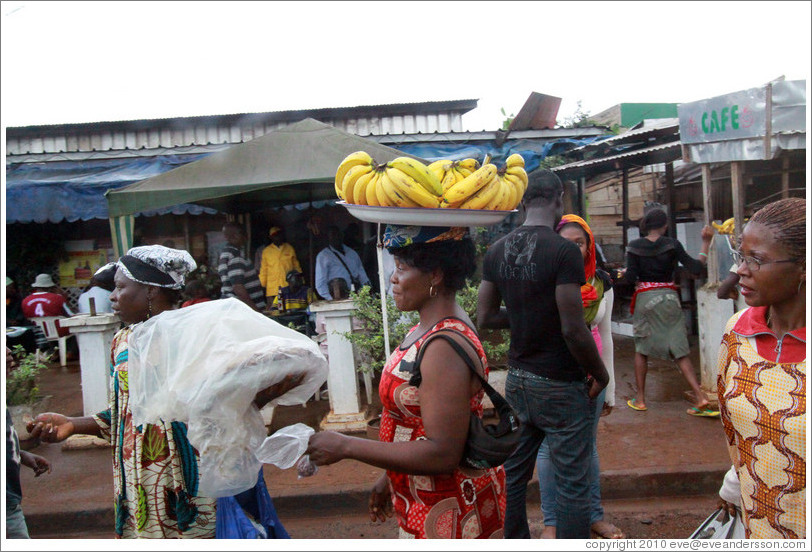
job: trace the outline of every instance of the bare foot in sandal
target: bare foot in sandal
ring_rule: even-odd
[[[591,526],[591,530],[601,538],[608,539],[622,539],[626,538],[624,533],[616,526],[604,520],[595,521]]]

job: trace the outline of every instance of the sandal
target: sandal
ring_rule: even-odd
[[[712,410],[707,404],[703,408],[699,408],[694,405],[685,412],[689,415],[699,417],[709,417],[716,418],[720,417],[720,412],[717,410]]]
[[[638,411],[646,411],[648,407],[642,406],[644,407],[640,407],[636,405],[636,400],[637,399],[633,398],[629,400],[627,400],[627,406],[632,409]]]

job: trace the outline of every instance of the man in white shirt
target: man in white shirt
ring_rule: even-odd
[[[352,291],[358,291],[359,287],[370,283],[359,256],[356,252],[342,243],[342,232],[335,226],[330,226],[327,231],[328,246],[318,253],[316,259],[315,278],[316,290],[323,299],[334,300],[327,282],[336,278],[340,278],[346,281],[348,289]]]
[[[77,308],[79,313],[90,313],[90,298],[94,299],[95,313],[112,313],[112,308],[109,298],[115,286],[114,279],[116,268],[115,263],[109,263],[96,271],[90,281],[90,287],[83,293],[79,297],[77,301]]]

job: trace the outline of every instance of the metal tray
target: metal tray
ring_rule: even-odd
[[[510,214],[518,210],[502,211],[465,209],[447,208],[418,208],[384,207],[350,204],[343,201],[337,201],[336,203],[345,207],[351,215],[363,221],[374,223],[423,226],[483,226],[492,225],[500,222]]]

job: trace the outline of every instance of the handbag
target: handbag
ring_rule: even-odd
[[[519,445],[521,425],[518,417],[504,397],[497,391],[479,374],[470,357],[453,337],[437,332],[429,337],[422,345],[410,370],[413,374],[409,382],[410,385],[419,386],[422,379],[419,368],[426,346],[431,339],[442,338],[450,344],[480,381],[486,394],[490,399],[499,418],[498,424],[484,424],[481,418],[474,413],[470,414],[468,433],[462,458],[460,464],[465,467],[480,470],[501,466]],[[454,330],[443,330],[462,334]]]
[[[719,508],[710,515],[694,532],[689,539],[746,539],[744,525],[738,511],[732,517],[724,508]]]

